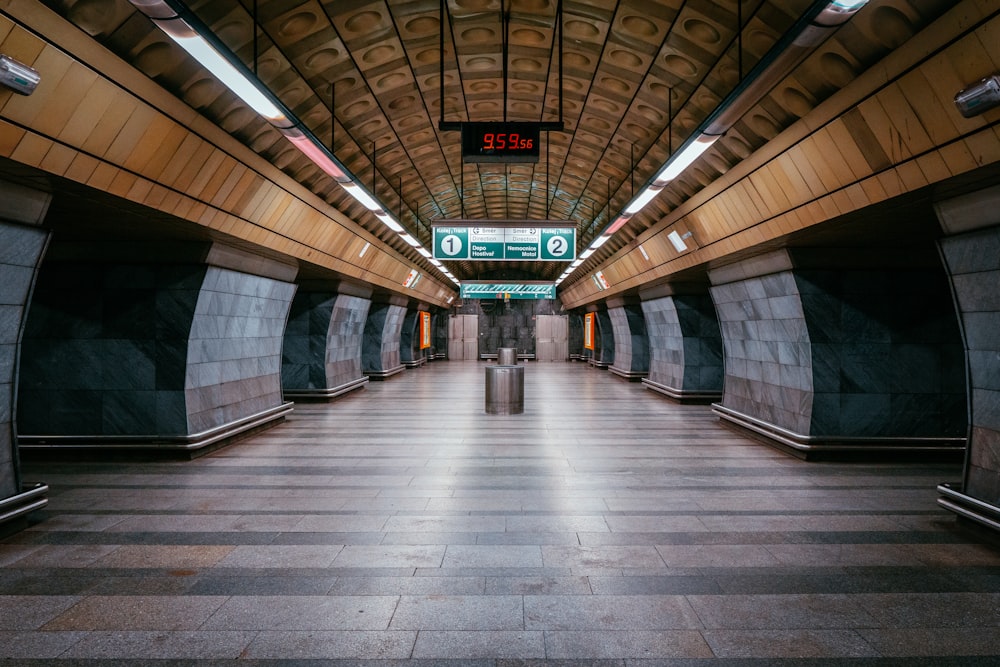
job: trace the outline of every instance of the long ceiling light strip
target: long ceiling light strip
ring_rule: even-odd
[[[676,179],[758,102],[807,55],[828,37],[830,33],[848,20],[869,1],[867,0],[818,0],[775,45],[771,50],[668,159],[653,178],[632,199],[619,216],[596,237],[580,257],[588,257],[657,196],[671,181]],[[567,278],[580,264],[575,263],[556,281],[557,285]]]
[[[321,142],[227,49],[200,22],[183,4],[172,0],[130,0],[131,4],[150,19],[152,23],[209,71],[233,93],[282,133],[288,141],[325,173],[335,180],[353,198],[375,214],[379,220],[425,257],[429,254],[384,208],[377,198],[367,191]],[[460,284],[454,277],[448,275],[453,282]]]

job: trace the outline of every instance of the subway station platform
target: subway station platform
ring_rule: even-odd
[[[298,404],[284,423],[194,461],[27,463],[23,476],[50,484],[50,502],[28,528],[0,541],[0,665],[460,665],[467,666],[926,665],[994,665],[1000,652],[1000,547],[936,504],[936,486],[961,476],[961,462],[805,462],[725,427],[707,405],[682,405],[582,363],[537,363],[526,367],[524,414],[495,416],[483,413],[483,362],[430,363],[325,404]]]

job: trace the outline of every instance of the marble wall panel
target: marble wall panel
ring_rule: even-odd
[[[423,357],[423,351],[419,349],[419,343],[417,330],[418,322],[418,312],[415,310],[408,310],[404,316],[400,332],[400,361],[405,364],[415,362]]]
[[[393,372],[401,368],[400,343],[401,332],[406,311],[405,306],[385,303],[372,303],[363,329],[362,354],[362,368],[365,373],[379,374]]]
[[[183,397],[188,337],[205,268],[196,266],[116,265],[52,263],[42,267],[25,330],[19,386],[19,433],[26,435],[116,435],[187,434]]]
[[[614,369],[628,375],[644,375],[649,372],[650,364],[649,344],[646,325],[641,306],[637,304],[610,307],[607,312],[612,326],[614,347]]]
[[[295,289],[295,284],[210,265],[206,272],[193,317],[184,386],[189,433],[199,433],[228,424],[278,406],[283,403],[280,377],[282,346],[284,331]]]
[[[37,228],[0,221],[0,500],[16,495],[21,489],[15,446],[14,429],[15,372],[19,354],[19,342],[30,293],[47,239],[47,233]]]
[[[595,341],[594,359],[606,365],[612,365],[615,361],[615,345],[614,328],[607,310],[601,310],[596,313],[597,315],[595,329]]]
[[[962,322],[966,349],[970,402],[969,455],[966,466],[964,492],[972,497],[1000,507],[1000,226],[988,228],[943,239],[940,246],[949,272],[958,311]]]
[[[642,308],[646,321],[650,351],[650,381],[676,390],[698,392],[721,392],[723,376],[722,341],[714,307],[708,293],[701,295],[673,295],[643,301]]]

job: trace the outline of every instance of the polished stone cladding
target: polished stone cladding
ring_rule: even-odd
[[[185,378],[185,394],[190,433],[200,433],[265,411],[282,404],[280,373],[283,334],[295,288],[295,284],[211,266],[207,270],[198,298],[191,329]]]
[[[967,349],[971,410],[970,445],[964,492],[971,496],[1000,507],[1000,226],[980,231],[949,237],[940,242],[949,270],[962,321]]]
[[[796,270],[795,280],[808,330],[812,365],[812,421],[809,434],[846,436],[965,437],[967,424],[964,351],[946,276],[939,270],[881,270],[838,271]],[[779,344],[779,363],[785,364]]]
[[[419,346],[418,317],[418,311],[414,310],[408,310],[404,317],[400,333],[400,359],[403,364],[408,366],[417,364],[425,359],[425,352]]]
[[[376,377],[397,372],[402,369],[400,350],[401,333],[406,310],[405,306],[386,303],[373,303],[370,308],[368,317],[364,325],[362,349],[362,371]]]
[[[39,228],[0,221],[0,501],[21,491],[17,466],[17,458],[14,448],[14,426],[15,368],[17,364],[19,339],[39,261],[45,248],[48,236],[47,232]]]
[[[611,369],[617,373],[629,377],[643,377],[648,374],[650,366],[650,353],[646,325],[640,304],[627,304],[608,308],[608,316],[612,324],[614,348],[614,363]]]
[[[680,392],[722,392],[723,376],[722,341],[717,317],[710,295],[675,295],[642,301],[642,308],[646,323],[650,349],[650,366],[648,380]]]
[[[1000,654],[1000,547],[936,504],[935,485],[961,475],[960,463],[805,462],[722,426],[708,406],[673,403],[642,387],[572,363],[532,364],[525,369],[525,411],[516,415],[483,415],[483,362],[441,361],[333,402],[298,405],[283,423],[192,461],[25,463],[25,474],[50,482],[50,503],[25,530],[0,540],[0,667],[983,667],[997,665]]]
[[[285,391],[334,389],[348,385],[363,377],[361,365],[362,340],[365,323],[371,303],[369,299],[327,291],[306,291],[299,289],[294,297],[285,331],[282,354],[282,386]]]
[[[800,435],[833,438],[881,437],[912,438],[963,437],[966,417],[961,339],[947,295],[947,284],[942,273],[929,270],[858,270],[836,271],[800,270],[780,272],[711,287],[725,347],[726,373],[722,406]]]
[[[615,363],[615,345],[614,328],[610,316],[606,310],[599,310],[596,314],[594,359],[606,366]]]
[[[193,319],[208,267],[196,265],[165,265],[45,263],[40,272],[23,338],[18,396],[18,430],[20,435],[183,435],[189,433],[185,400],[185,374]]]

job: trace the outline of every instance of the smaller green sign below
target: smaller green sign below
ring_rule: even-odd
[[[556,287],[554,283],[539,283],[535,284],[517,283],[470,283],[462,282],[460,297],[466,299],[556,299]]]

